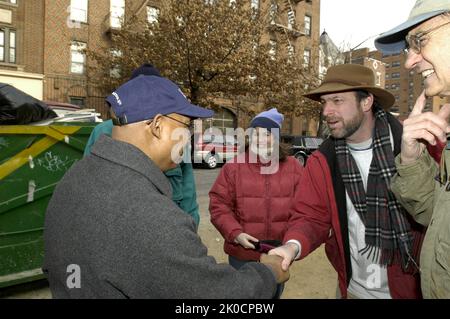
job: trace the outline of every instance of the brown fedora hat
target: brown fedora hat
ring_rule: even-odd
[[[333,93],[348,91],[364,90],[374,95],[381,106],[386,110],[390,108],[395,102],[395,97],[388,91],[375,85],[375,75],[372,69],[361,65],[353,64],[342,64],[340,65],[332,66],[327,71],[325,78],[319,87],[304,95],[306,97],[316,101],[320,101],[322,95]]]

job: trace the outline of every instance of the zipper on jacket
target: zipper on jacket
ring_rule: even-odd
[[[270,238],[269,238],[271,225],[270,224],[270,203],[271,205],[270,198],[270,184],[269,177],[270,179],[270,174],[266,174],[265,177],[265,188],[266,214],[266,235],[264,239],[272,239]]]

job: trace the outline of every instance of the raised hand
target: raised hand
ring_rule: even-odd
[[[422,113],[426,103],[425,91],[424,90],[418,98],[410,115],[403,123],[403,130],[401,152],[401,162],[404,164],[409,164],[415,162],[420,156],[426,147],[425,143],[427,142],[432,145],[436,145],[436,139],[438,139],[445,143],[446,141],[446,134],[450,132],[450,126],[448,121],[450,116],[450,104],[445,104],[437,114],[430,112]]]
[[[251,242],[258,242],[259,240],[252,236],[246,233],[241,233],[235,238],[235,242],[247,249],[255,249],[255,247],[253,243]]]
[[[280,284],[285,282],[289,279],[290,275],[289,271],[287,270],[282,269],[281,265],[282,259],[281,257],[274,255],[261,254],[260,261],[262,263],[271,268],[276,278],[277,283]]]
[[[296,244],[290,243],[288,243],[284,245],[276,248],[269,251],[269,255],[274,255],[278,256],[282,258],[282,263],[281,265],[283,270],[286,271],[288,270],[290,265],[293,261],[298,253],[298,248]]]

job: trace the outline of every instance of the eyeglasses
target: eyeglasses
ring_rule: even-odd
[[[450,24],[450,20],[449,22],[442,24],[425,31],[417,33],[418,34],[408,35],[406,37],[406,43],[407,45],[405,49],[405,53],[409,53],[411,49],[415,54],[420,54],[421,50],[425,45],[425,41],[429,39],[429,38],[425,36],[428,35],[432,32],[437,30],[442,27],[447,25]]]
[[[167,115],[163,115],[163,116],[179,123],[182,124],[187,127],[191,135],[192,133],[193,135],[194,129],[194,123],[195,122],[191,121],[188,123],[183,122],[172,117]]]

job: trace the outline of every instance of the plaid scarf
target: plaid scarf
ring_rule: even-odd
[[[352,156],[344,139],[337,140],[335,148],[340,172],[347,192],[357,212],[365,226],[365,237],[366,247],[359,252],[363,255],[367,254],[368,259],[381,265],[401,264],[405,271],[412,265],[418,267],[412,255],[418,256],[420,243],[417,244],[406,216],[407,212],[402,207],[390,190],[390,182],[396,171],[390,136],[390,131],[386,113],[378,107],[375,111],[376,120],[372,147],[373,157],[370,167],[366,192],[364,188],[363,181],[356,163]]]

